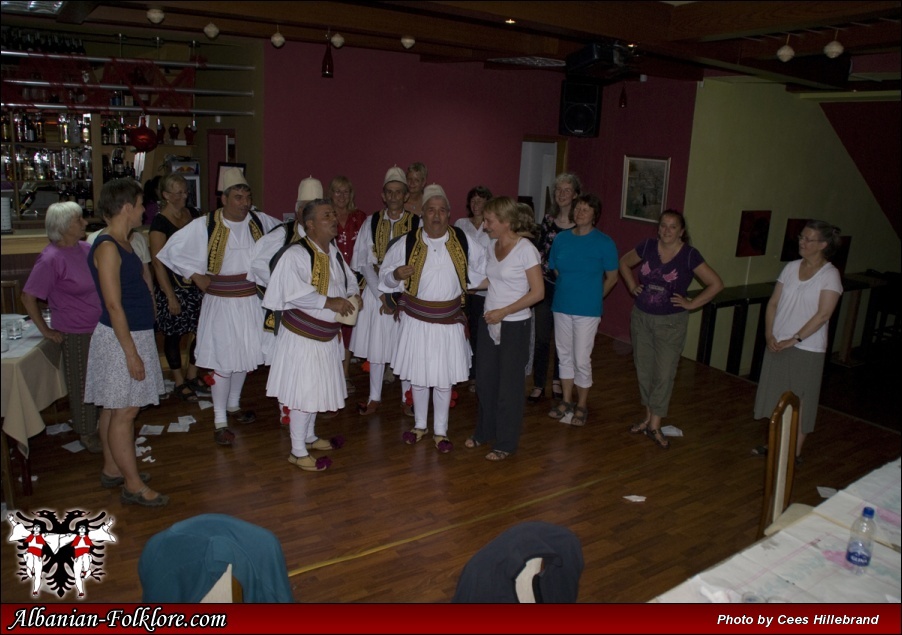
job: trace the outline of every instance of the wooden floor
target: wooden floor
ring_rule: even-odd
[[[476,551],[505,529],[524,520],[541,520],[567,526],[581,539],[585,561],[579,596],[581,602],[644,602],[754,542],[761,504],[764,460],[750,455],[750,449],[764,441],[765,423],[752,420],[755,384],[686,359],[681,361],[668,423],[684,431],[667,452],[626,429],[641,416],[629,345],[599,335],[594,352],[595,386],[591,389],[589,424],[584,428],[568,427],[545,416],[551,401],[528,405],[520,451],[504,463],[485,462],[485,449],[469,450],[462,445],[475,426],[476,397],[463,386],[450,419],[455,450],[447,455],[438,454],[429,438],[414,446],[402,445],[401,435],[413,422],[401,414],[399,382],[386,388],[382,410],[366,419],[350,407],[366,390],[367,378],[358,365],[351,368],[358,391],[338,418],[317,423],[320,436],[344,435],[347,445],[329,453],[335,463],[326,473],[301,472],[286,461],[290,448],[287,430],[279,425],[275,401],[265,397],[265,368],[249,376],[243,407],[257,409],[258,422],[235,429],[239,437],[233,449],[216,447],[212,439],[212,412],[171,398],[139,415],[137,424],[166,424],[187,413],[199,419],[190,432],[149,437],[154,464],[138,463],[153,474],[153,485],[173,499],[163,510],[121,506],[117,492],[99,488],[99,459],[84,452],[72,455],[60,447],[75,434],[33,439],[34,496],[17,498],[24,511],[82,509],[112,513],[118,542],[105,548],[104,582],[87,584],[89,602],[135,602],[142,596],[136,564],[147,539],[173,523],[201,513],[227,513],[272,530],[282,543],[296,600],[303,602],[448,602],[452,596],[462,567]],[[817,429],[805,445],[805,461],[797,472],[794,501],[818,504],[817,485],[840,488],[900,454],[900,433],[821,407]],[[30,602],[29,588],[19,580],[14,546],[2,548],[2,602]],[[631,493],[648,497],[644,503],[631,503],[623,498]],[[54,599],[42,592],[41,602]]]

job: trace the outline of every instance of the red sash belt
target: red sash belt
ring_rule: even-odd
[[[211,281],[206,291],[208,294],[221,297],[228,297],[232,298],[245,297],[256,295],[256,284],[246,279],[246,274],[236,274],[234,275],[210,275]]]
[[[341,324],[337,322],[328,322],[319,320],[300,310],[296,309],[293,309],[282,312],[281,325],[285,327],[293,333],[318,341],[327,342],[335,338],[341,330]]]
[[[425,301],[404,293],[398,303],[398,309],[413,318],[426,322],[440,324],[453,324],[458,323],[466,325],[468,320],[461,308],[460,297],[445,301]]]

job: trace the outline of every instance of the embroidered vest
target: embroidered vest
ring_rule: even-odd
[[[214,212],[207,214],[208,251],[207,270],[214,275],[219,273],[224,257],[230,231],[222,220],[223,209],[219,208]],[[252,219],[249,226],[254,242],[260,239],[264,234],[262,222],[257,214],[252,211],[248,213]]]

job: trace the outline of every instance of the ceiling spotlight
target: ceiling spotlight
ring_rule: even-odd
[[[211,40],[216,38],[220,32],[219,28],[215,24],[211,22],[205,26],[203,30],[206,36]]]
[[[787,62],[792,59],[795,55],[795,51],[789,44],[790,35],[788,33],[786,42],[783,46],[779,48],[776,54],[778,58],[783,62]]]
[[[834,59],[841,55],[844,51],[844,47],[838,40],[838,29],[834,35],[834,40],[829,43],[824,47],[823,51],[826,56],[831,59]]]
[[[285,40],[284,36],[280,33],[278,25],[277,27],[277,31],[270,37],[272,45],[276,48],[281,48],[285,44]]]
[[[337,49],[341,48],[345,44],[345,39],[338,32],[331,37],[331,42],[333,46]]]
[[[160,24],[165,18],[165,13],[161,9],[157,8],[151,8],[146,11],[146,16],[149,21],[154,24]]]
[[[401,43],[405,49],[409,49],[413,47],[416,41],[413,37],[409,36],[401,36]]]

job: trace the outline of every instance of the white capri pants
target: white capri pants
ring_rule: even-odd
[[[555,312],[553,313],[555,336],[555,342],[559,365],[560,365],[560,379],[573,379],[576,386],[589,389],[592,385],[591,355],[600,321],[600,317],[579,316]]]

